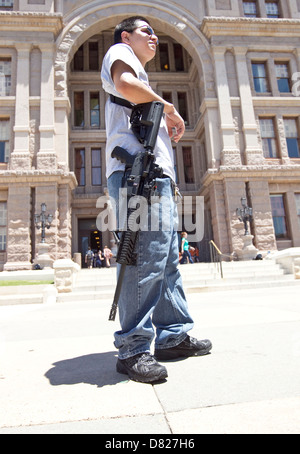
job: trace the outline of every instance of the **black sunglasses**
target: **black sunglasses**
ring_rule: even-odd
[[[157,39],[157,47],[159,44],[159,40],[151,26],[147,25],[149,26],[144,25],[142,26],[136,27],[136,29],[142,29],[141,31],[145,32],[146,33],[150,36],[155,35]]]

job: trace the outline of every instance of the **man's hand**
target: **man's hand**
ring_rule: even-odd
[[[174,109],[174,111],[170,113],[166,113],[166,122],[168,130],[169,136],[172,139],[177,143],[178,143],[180,139],[181,139],[185,132],[185,124],[183,119],[178,112]],[[175,132],[174,134],[174,130],[175,128]]]

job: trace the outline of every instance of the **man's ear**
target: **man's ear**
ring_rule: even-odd
[[[124,30],[121,34],[122,42],[126,44],[129,44],[130,40],[129,39],[129,34],[130,36],[129,32],[125,31]]]

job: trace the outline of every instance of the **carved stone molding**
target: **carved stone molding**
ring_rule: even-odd
[[[28,12],[4,11],[0,11],[0,29],[7,31],[35,31],[50,32],[57,36],[61,30],[63,26],[63,18],[62,14],[58,13],[40,13]]]
[[[264,37],[271,36],[276,38],[281,37],[299,37],[300,29],[300,19],[275,19],[259,18],[237,17],[205,17],[201,26],[201,30],[208,39],[212,38],[214,36],[230,36],[228,35],[237,36],[262,36]]]

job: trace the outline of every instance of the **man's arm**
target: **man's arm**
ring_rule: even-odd
[[[166,115],[166,119],[169,135],[177,143],[183,135],[185,131],[185,126],[184,121],[172,104],[167,102],[137,78],[135,73],[131,67],[121,60],[117,60],[112,66],[111,71],[111,75],[117,91],[127,100],[135,104],[138,104],[156,101],[162,102],[164,105],[164,112]],[[173,137],[173,127],[176,131]]]

